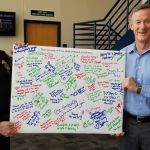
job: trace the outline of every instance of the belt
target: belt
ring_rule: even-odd
[[[141,122],[142,123],[146,122],[150,122],[150,116],[136,116],[129,113],[125,111],[124,114],[128,117],[133,119],[137,122]]]

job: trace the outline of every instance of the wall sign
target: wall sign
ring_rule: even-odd
[[[10,12],[0,11],[0,36],[15,36],[16,22],[16,13],[14,12]]]
[[[31,10],[31,15],[34,16],[41,16],[54,17],[54,12],[53,11],[49,11],[35,10]]]

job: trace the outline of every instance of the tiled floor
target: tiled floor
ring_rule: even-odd
[[[21,135],[17,135],[11,139],[11,150],[117,150],[117,143],[118,139],[109,135],[102,135],[84,134],[19,134]]]

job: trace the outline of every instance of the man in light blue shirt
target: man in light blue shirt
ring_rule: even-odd
[[[150,150],[150,5],[143,5],[145,4],[138,6],[133,12],[130,19],[129,25],[131,29],[134,33],[135,38],[135,42],[121,50],[126,51],[127,58],[126,63],[126,77],[124,81],[123,82],[123,88],[125,89],[124,112],[124,132],[117,135],[117,136],[121,136],[120,139],[119,146],[119,150]]]
[[[124,88],[127,88],[125,95],[125,100],[124,104],[125,108],[124,109],[129,113],[136,116],[150,116],[150,47],[149,47],[141,53],[140,54],[136,48],[135,43],[134,43],[124,48],[127,52],[126,69],[126,77],[127,77],[124,82]]]

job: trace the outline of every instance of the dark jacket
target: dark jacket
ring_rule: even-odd
[[[5,53],[5,52],[0,50],[0,121],[4,121],[9,120],[10,104],[11,87],[11,78],[12,62],[12,58]]]

